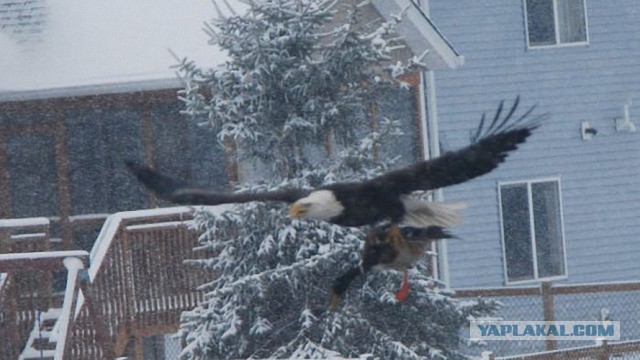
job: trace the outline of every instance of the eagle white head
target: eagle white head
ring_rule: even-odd
[[[343,212],[344,207],[337,199],[333,192],[329,190],[318,190],[312,192],[306,197],[297,200],[290,208],[290,216],[293,218],[302,218],[326,221],[329,221]]]

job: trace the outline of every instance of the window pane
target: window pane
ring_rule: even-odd
[[[190,152],[189,157],[191,165],[191,177],[190,179],[193,183],[221,190],[228,189],[227,160],[222,146],[217,143],[216,136],[211,128],[199,126],[195,120],[189,120],[189,136]]]
[[[67,137],[69,157],[69,176],[71,184],[72,215],[99,213],[105,213],[109,212],[108,201],[108,193],[104,190],[108,185],[109,175],[106,170],[105,164],[108,155],[106,151],[102,123],[99,119],[99,113],[89,110],[75,110],[67,113]]]
[[[211,187],[221,190],[227,188],[227,177],[226,173],[227,161],[223,148],[218,144],[214,131],[208,126],[197,125],[204,120],[195,120],[179,113],[184,105],[177,101],[172,103],[156,105],[150,110],[153,130],[154,152],[154,161],[158,170],[182,179],[188,182],[202,186]]]
[[[393,120],[400,120],[400,129],[403,135],[398,135],[382,149],[383,154],[390,157],[394,157],[401,156],[397,165],[407,165],[418,161],[421,153],[420,144],[420,130],[418,127],[418,118],[417,107],[412,89],[390,89],[382,92],[378,99],[378,112],[377,116],[379,120],[386,118]]]
[[[125,168],[124,161],[131,159],[141,159],[144,151],[141,121],[143,110],[133,107],[120,109],[109,109],[105,111],[104,129],[107,137],[106,148],[108,155],[107,165],[110,166],[109,183],[109,212],[114,212],[139,209],[147,206],[147,195],[138,191],[133,185],[140,185]]]
[[[536,253],[539,277],[544,277],[564,275],[564,251],[563,247],[558,183],[554,181],[552,182],[544,182],[532,184],[532,191],[535,235],[536,239]]]
[[[553,0],[526,0],[527,21],[527,25],[529,41],[530,46],[552,45],[556,43],[555,36],[555,30],[553,4]]]
[[[124,159],[140,161],[143,157],[142,132],[140,123],[141,113],[138,109],[92,108],[90,109],[70,110],[67,114],[68,141],[70,162],[69,167],[69,174],[71,182],[72,211],[73,215],[96,213],[111,213],[119,211],[139,209],[146,206],[146,197],[139,184],[124,167]]]
[[[11,178],[12,210],[12,217],[54,216],[59,215],[58,202],[58,182],[55,147],[55,142],[52,135],[37,134],[39,135],[21,135],[9,138],[6,147],[9,163],[9,173]]]
[[[560,41],[562,43],[579,42],[586,42],[586,28],[584,2],[583,0],[558,0],[558,17]]]
[[[530,230],[530,219],[527,188],[525,184],[501,186],[501,192],[502,220],[504,235],[505,251],[508,281],[524,280],[534,278],[533,269],[533,263],[532,244]]]

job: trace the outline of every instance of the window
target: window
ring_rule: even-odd
[[[150,108],[151,125],[153,133],[153,146],[154,162],[158,170],[178,177],[190,183],[221,190],[228,189],[227,160],[223,149],[216,141],[216,136],[212,129],[198,125],[204,119],[190,119],[180,118],[179,112],[185,106],[179,102],[172,102],[163,104],[157,104]]]
[[[559,180],[540,180],[511,183],[500,183],[499,188],[504,263],[507,283],[566,276],[564,241],[563,236],[561,205]]]
[[[54,134],[43,131],[30,134],[22,134],[11,136],[6,143],[5,148],[8,159],[8,170],[10,175],[11,185],[12,211],[10,216],[18,218],[22,217],[43,216],[50,217],[59,214],[59,183],[56,160],[56,140]]]
[[[526,26],[527,38],[529,47],[543,47],[573,44],[586,44],[588,41],[586,11],[586,0],[525,0]]]
[[[387,90],[378,96],[377,101],[377,108],[376,121],[387,118],[393,120],[397,120],[401,119],[399,126],[401,133],[396,135],[393,144],[386,144],[381,151],[391,157],[401,156],[397,165],[408,165],[420,160],[421,146],[420,132],[418,122],[419,115],[416,100],[416,95],[413,88],[401,89]],[[405,119],[410,119],[413,121],[405,121]]]
[[[66,114],[67,121],[70,189],[73,215],[85,214],[108,213],[145,207],[147,203],[147,196],[123,166],[123,160],[127,159],[140,160],[143,153],[142,130],[140,125],[141,109],[123,106],[119,108],[101,107],[70,109]]]

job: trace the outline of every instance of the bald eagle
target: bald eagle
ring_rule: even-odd
[[[273,201],[291,203],[290,217],[322,220],[343,226],[356,227],[388,221],[392,224],[401,224],[421,227],[434,226],[450,227],[459,223],[462,205],[454,203],[440,203],[424,201],[411,196],[415,191],[426,191],[461,183],[490,172],[503,162],[509,153],[526,140],[539,125],[540,117],[528,120],[535,107],[530,108],[519,117],[514,116],[519,103],[519,96],[503,117],[504,100],[500,104],[491,122],[487,121],[483,115],[470,145],[456,151],[445,152],[442,156],[410,165],[361,182],[342,182],[332,184],[313,190],[290,188],[271,191],[230,193],[195,187],[155,171],[148,167],[131,162],[126,163],[137,178],[160,197],[173,203],[196,205],[216,205],[230,203],[243,203],[255,201]]]

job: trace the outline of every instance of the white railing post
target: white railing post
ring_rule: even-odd
[[[62,360],[64,356],[67,341],[69,337],[71,329],[70,325],[73,321],[76,313],[75,308],[78,296],[78,288],[77,283],[79,271],[83,269],[84,265],[82,260],[76,257],[68,257],[63,260],[64,265],[67,270],[67,281],[62,310],[59,318],[52,332],[53,340],[57,341],[54,360]]]

